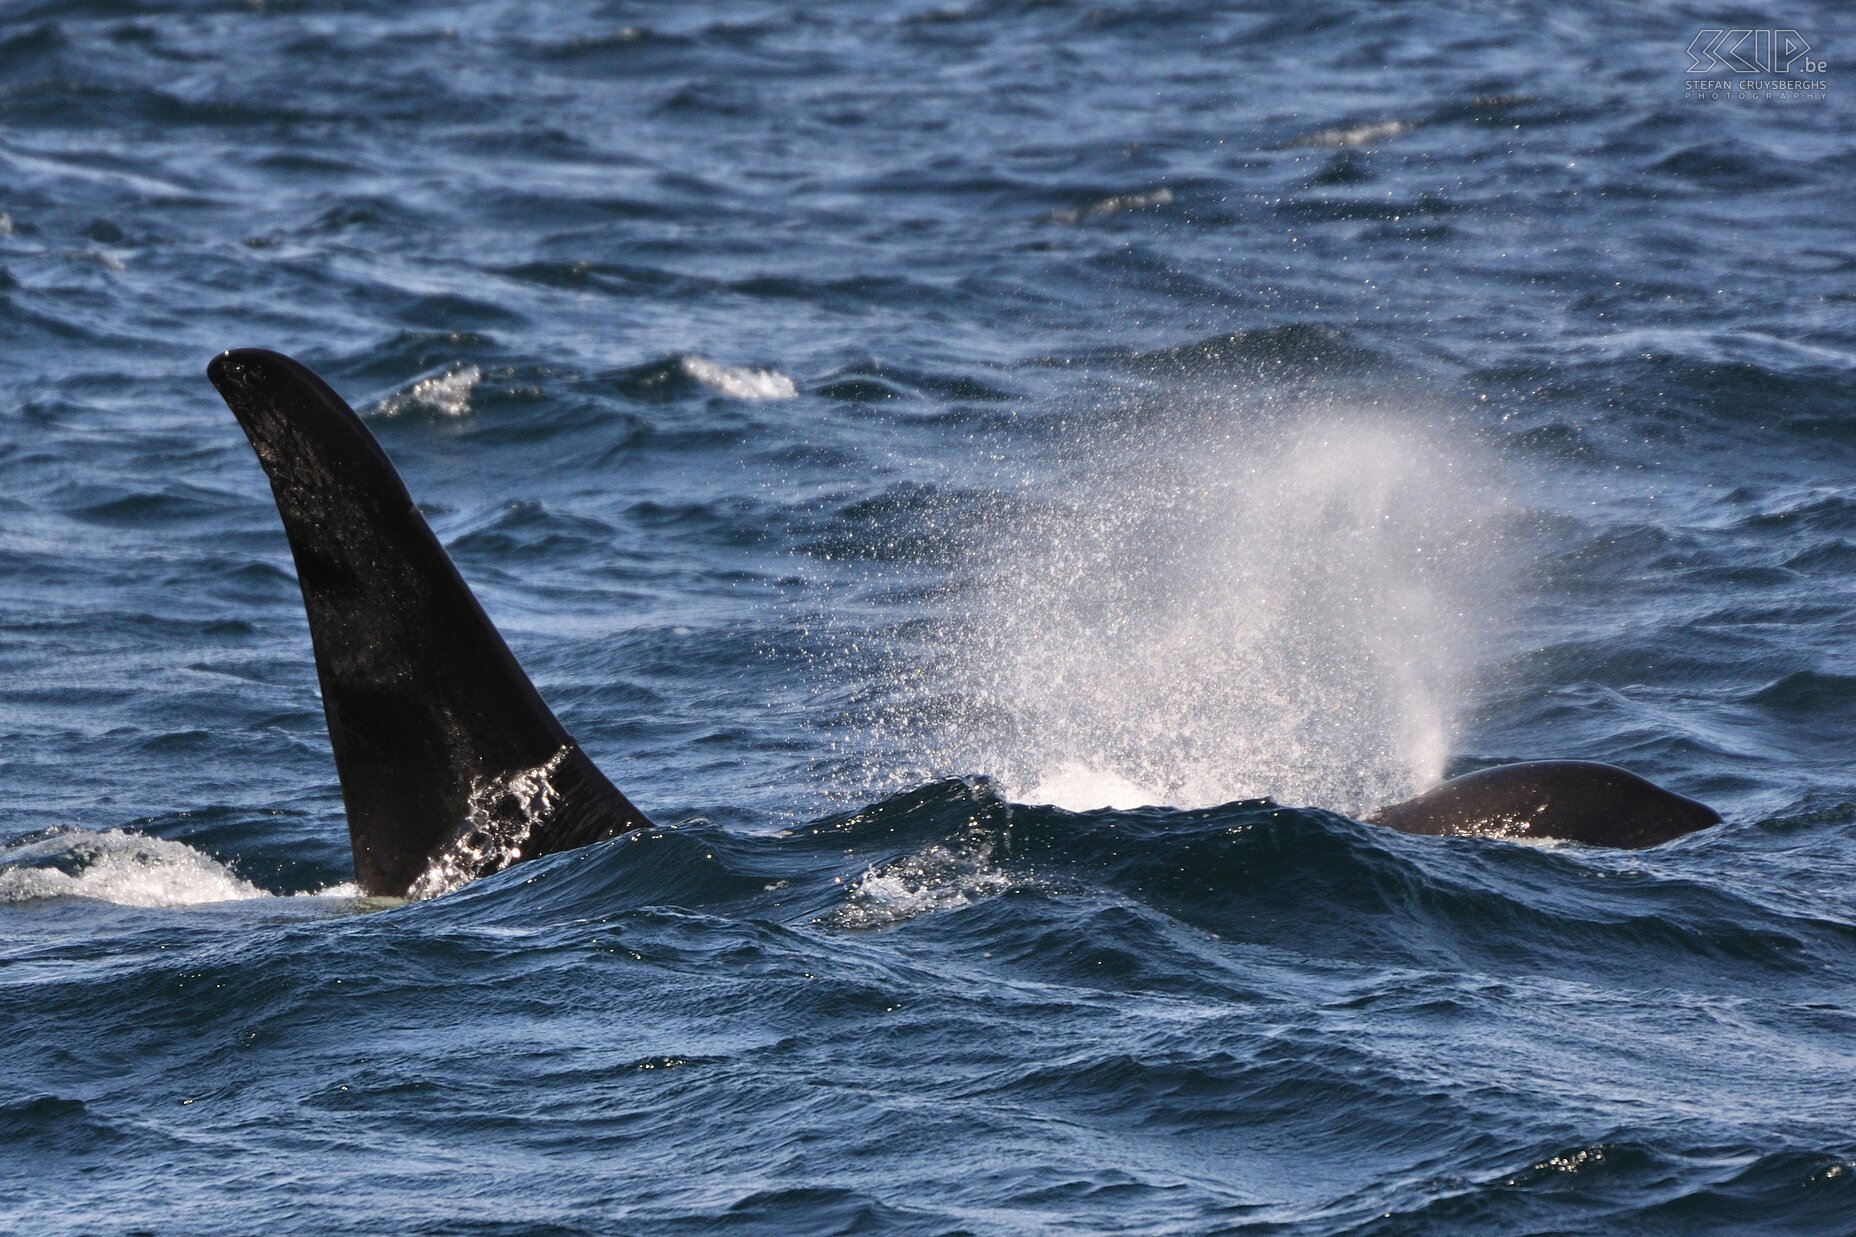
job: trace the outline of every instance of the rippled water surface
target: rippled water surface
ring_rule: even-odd
[[[0,1017],[0,1228],[25,1232],[1841,1232],[1856,1214],[1856,876],[1856,585],[1856,141],[1837,5],[1717,10],[1698,5],[973,4],[25,2],[0,11]],[[666,827],[535,862],[423,903],[358,898],[295,577],[263,474],[202,372],[214,352],[249,344],[297,354],[355,402],[547,699],[616,783]],[[1643,853],[1397,835],[1350,818],[1457,771],[1556,755],[1615,761],[1722,809],[1725,825]],[[1690,98],[1686,47],[1706,27],[1792,25],[1828,63],[1824,90],[1761,102]]]

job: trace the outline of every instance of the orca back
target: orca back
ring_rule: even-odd
[[[1706,805],[1667,790],[1621,768],[1591,761],[1551,760],[1497,766],[1452,779],[1411,800],[1387,806],[1362,818],[1366,821],[1417,834],[1549,838],[1620,848],[1646,848],[1721,822],[1721,815]]]

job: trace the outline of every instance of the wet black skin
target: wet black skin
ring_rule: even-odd
[[[215,357],[206,373],[238,419],[268,475],[297,569],[312,637],[329,733],[349,824],[357,883],[366,895],[405,896],[436,854],[488,813],[509,812],[483,789],[556,760],[549,776],[555,802],[532,823],[515,859],[527,859],[593,842],[651,824],[585,756],[546,706],[432,533],[379,444],[348,405],[308,368],[275,352],[244,348]]]
[[[1362,819],[1413,834],[1553,838],[1609,847],[1638,848],[1653,846],[1722,822],[1719,814],[1706,805],[1667,790],[1619,767],[1587,761],[1541,761],[1498,766],[1452,779],[1411,800],[1378,809]]]
[[[241,424],[270,480],[302,588],[333,752],[349,823],[357,883],[369,895],[407,896],[439,855],[452,856],[486,826],[521,825],[513,843],[486,857],[466,859],[465,879],[652,824],[597,769],[549,711],[416,508],[383,450],[351,408],[310,369],[276,352],[241,348],[216,357],[206,372]],[[1648,847],[1721,821],[1713,810],[1612,766],[1579,761],[1546,761],[1497,767],[1451,780],[1411,800],[1380,809],[1364,819],[1413,834],[1555,838],[1613,847]],[[533,786],[522,775],[545,767],[550,795],[517,803],[500,785]]]

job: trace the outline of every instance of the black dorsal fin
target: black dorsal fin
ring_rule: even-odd
[[[308,367],[272,351],[240,348],[214,358],[207,373],[243,428],[268,476],[294,557],[311,630],[327,722],[349,823],[357,882],[367,895],[429,896],[523,859],[579,846],[650,823],[581,752],[540,697],[416,508],[384,451],[351,408]]]

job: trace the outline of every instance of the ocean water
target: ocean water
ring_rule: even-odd
[[[0,1078],[0,1229],[9,1232],[1856,1233],[1856,657],[1856,85],[1836,4],[1209,5],[1160,0],[767,4],[15,0],[0,10]],[[425,903],[357,897],[299,595],[263,474],[202,372],[213,353],[252,344],[298,355],[356,403],[545,697],[615,782],[666,827],[531,863]],[[1643,853],[1399,835],[1350,818],[1455,772],[1547,756],[1612,760],[1720,808],[1725,825]],[[1821,92],[1695,98],[1687,49],[1704,28],[1794,28],[1823,60]]]

